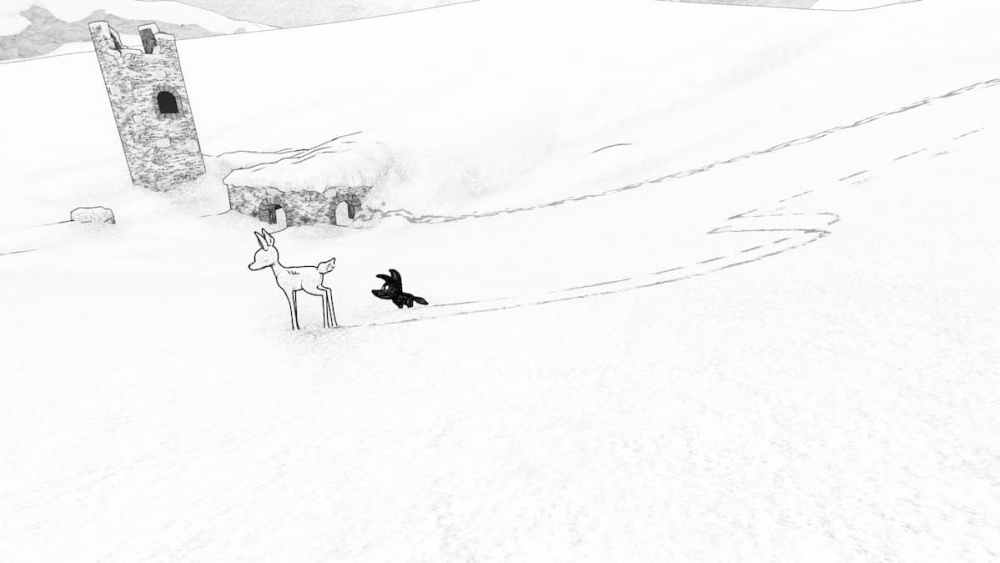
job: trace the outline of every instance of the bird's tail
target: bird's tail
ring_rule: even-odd
[[[424,298],[416,296],[414,296],[413,299],[414,302],[423,305],[428,305],[428,303]]]

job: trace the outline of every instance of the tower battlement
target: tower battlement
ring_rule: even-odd
[[[146,188],[164,191],[205,174],[205,166],[177,49],[176,41],[172,35],[160,32],[154,23],[138,27],[141,48],[127,46],[107,21],[91,22],[89,27],[92,40],[104,80],[133,183]]]

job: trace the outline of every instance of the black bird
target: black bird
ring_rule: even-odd
[[[383,280],[383,286],[379,289],[375,289],[371,290],[373,295],[381,299],[391,300],[398,308],[408,307],[412,308],[414,303],[425,305],[429,304],[424,298],[407,293],[402,291],[402,280],[398,271],[394,269],[389,269],[389,275],[383,274],[376,275],[376,277]]]

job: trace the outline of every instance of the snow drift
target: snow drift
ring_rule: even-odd
[[[267,187],[285,191],[320,191],[335,187],[373,187],[382,185],[394,171],[394,162],[388,147],[383,143],[369,139],[359,133],[336,137],[309,149],[272,153],[257,153],[256,158],[263,161],[233,170],[223,181],[229,186]]]

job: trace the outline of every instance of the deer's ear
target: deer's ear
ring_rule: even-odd
[[[274,241],[273,236],[269,232],[262,228],[262,233],[266,242],[267,242],[268,246],[274,246]]]
[[[260,248],[266,250],[268,246],[266,239],[259,233],[255,231],[254,233],[257,240],[259,244]]]

